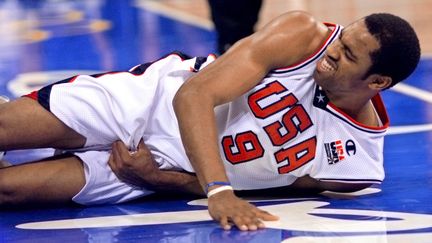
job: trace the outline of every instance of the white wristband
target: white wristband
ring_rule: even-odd
[[[207,194],[207,196],[208,198],[220,192],[228,190],[233,190],[233,187],[228,185],[226,185],[224,186],[218,187],[209,191]]]

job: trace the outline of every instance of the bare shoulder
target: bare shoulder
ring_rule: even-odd
[[[246,92],[256,85],[270,71],[277,68],[286,67],[304,60],[308,58],[320,48],[331,32],[326,26],[319,21],[315,20],[312,16],[304,12],[295,11],[287,13],[275,19],[259,30],[255,33],[237,42],[225,53],[197,74],[191,77],[182,87],[176,97],[184,96],[193,97],[193,95],[186,95],[189,91],[196,90],[203,90],[207,97],[212,97],[214,104],[219,105],[230,101],[238,97]],[[175,98],[176,103],[181,99]],[[204,93],[200,91],[198,93]]]
[[[272,27],[274,26],[280,28],[280,27],[284,28],[286,26],[294,25],[300,28],[304,28],[309,30],[313,30],[320,22],[319,22],[310,14],[306,12],[300,11],[292,11],[283,14],[277,17],[264,26],[264,28]]]
[[[268,59],[272,68],[284,67],[296,63],[305,59],[321,47],[322,43],[324,42],[331,31],[326,25],[316,19],[311,15],[305,12],[299,11],[292,11],[284,14],[276,18],[267,24],[250,38],[251,45],[259,57],[263,59]]]

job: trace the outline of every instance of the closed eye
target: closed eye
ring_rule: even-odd
[[[356,60],[356,59],[353,55],[349,50],[345,48],[345,55],[350,61],[355,62]]]
[[[342,38],[343,38],[343,34],[344,32],[343,29],[339,37],[339,40],[344,50],[344,54],[347,58],[348,59],[353,62],[356,62],[357,58],[353,53],[349,46],[347,46],[345,42],[344,42]]]

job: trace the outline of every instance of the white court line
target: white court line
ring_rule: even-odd
[[[387,134],[388,135],[393,135],[409,133],[422,132],[432,131],[432,123],[428,123],[430,124],[411,125],[401,126],[395,126],[389,127]]]
[[[393,90],[400,93],[425,101],[429,103],[432,103],[432,92],[426,91],[409,85],[402,83],[400,83],[396,85],[391,89]]]
[[[427,91],[408,85],[403,83],[399,83],[392,88],[393,91],[398,92],[405,95],[410,96],[429,103],[432,104],[432,92]],[[395,126],[390,127],[388,131],[388,135],[392,135],[408,133],[410,133],[432,131],[432,123],[428,123],[430,124],[411,125],[403,126]]]
[[[432,104],[432,92],[427,91],[408,85],[403,83],[399,83],[392,88],[393,91],[398,92],[405,95],[410,96],[429,103]],[[428,123],[430,124],[411,125],[403,126],[395,126],[390,127],[388,131],[388,135],[392,135],[408,133],[410,133],[432,131],[432,123]]]

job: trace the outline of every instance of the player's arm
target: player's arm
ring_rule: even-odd
[[[255,190],[247,190],[235,192],[238,196],[281,196],[283,197],[289,195],[308,195],[308,196],[319,193],[325,191],[340,192],[345,193],[358,191],[369,187],[373,184],[369,183],[347,183],[324,181],[320,181],[309,176],[304,176],[299,178],[292,184],[288,186]]]
[[[313,178],[309,176],[305,176],[297,179],[290,187],[290,188],[298,190],[314,191],[319,192],[325,191],[342,192],[353,192],[361,190],[371,186],[371,183],[346,183],[326,181],[321,181]]]
[[[118,141],[112,144],[112,151],[108,163],[112,170],[120,180],[129,184],[148,189],[157,191],[172,192],[182,192],[199,195],[204,195],[203,191],[195,175],[187,172],[179,171],[160,170],[153,158],[150,152],[143,142],[141,141],[136,151],[133,152],[129,151],[125,144],[120,141]]]
[[[229,181],[220,155],[218,144],[214,110],[216,106],[229,102],[240,96],[259,83],[270,70],[280,67],[285,67],[304,60],[319,48],[329,33],[327,28],[322,24],[317,23],[312,17],[304,13],[295,12],[286,14],[276,19],[254,34],[238,42],[226,53],[187,81],[177,93],[173,103],[178,120],[184,146],[193,167],[203,188],[209,183],[217,181]],[[260,210],[235,196],[232,191],[226,190],[209,197],[209,214],[226,229],[230,228],[230,221],[242,230],[253,230],[263,226],[261,220],[272,220],[276,217]],[[218,186],[208,188],[212,190]]]

